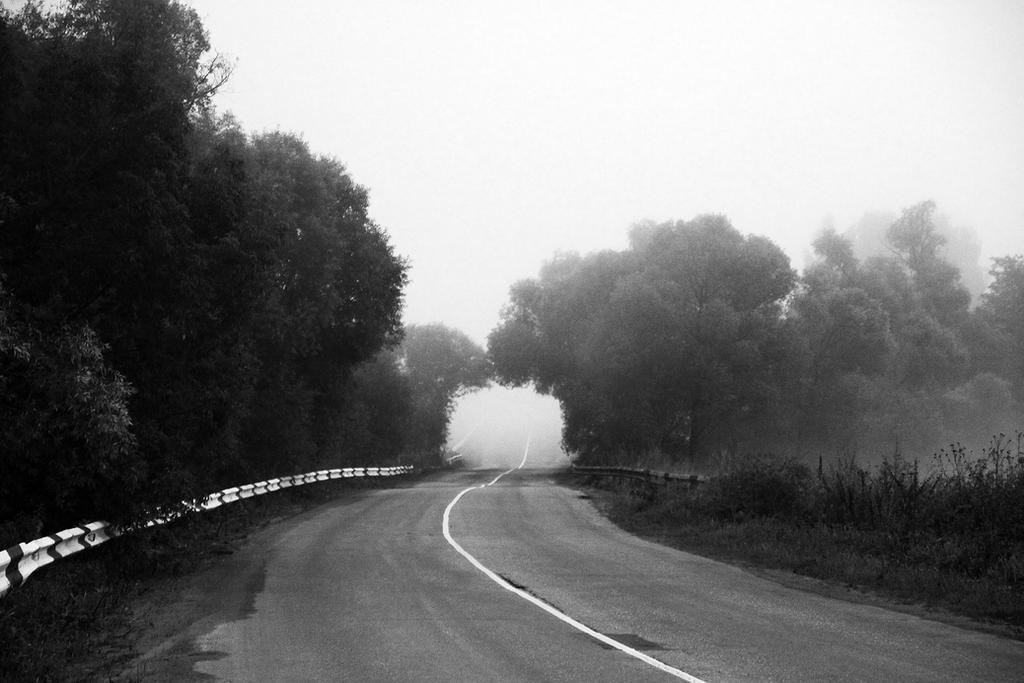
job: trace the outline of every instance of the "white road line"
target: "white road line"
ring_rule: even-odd
[[[454,445],[450,447],[452,451],[453,450],[458,450],[475,432],[480,425],[480,421],[477,421],[465,436],[461,439]]]
[[[487,484],[469,487],[458,493],[448,505],[443,514],[443,534],[448,543],[469,562],[486,576],[504,589],[526,600],[567,624],[606,645],[612,647],[672,676],[690,683],[706,683],[701,679],[697,678],[647,655],[585,625],[529,593],[513,585],[485,566],[463,548],[453,537],[450,530],[450,519],[451,511],[462,497],[470,491],[491,486],[508,473],[525,466],[529,451],[529,437],[523,458],[519,465],[500,474]]]
[[[524,467],[527,461],[531,441],[532,437],[532,429],[528,434],[524,450],[524,454],[521,462],[517,467],[517,469]]]
[[[522,460],[517,466],[501,473],[488,483],[484,485],[475,487],[470,487],[469,491],[473,488],[481,488],[493,485],[505,475],[515,470],[523,467],[526,463],[529,452],[530,441],[532,436],[532,431],[528,436]]]

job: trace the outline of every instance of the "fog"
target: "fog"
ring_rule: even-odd
[[[976,305],[989,282],[988,263],[982,256],[981,236],[971,227],[953,225],[947,215],[940,213],[935,218],[936,231],[947,241],[939,248],[940,255],[954,265],[959,271],[962,284],[967,288],[972,297],[972,303]],[[840,229],[843,236],[850,240],[856,256],[862,260],[872,257],[891,256],[892,251],[886,240],[886,232],[899,217],[899,213],[892,211],[868,211],[856,222],[849,226],[836,226],[826,221],[826,226]]]
[[[412,266],[405,313],[407,323],[445,322],[481,342],[495,325],[512,281],[532,276],[554,252],[624,248],[629,225],[641,220],[690,219],[701,213],[724,213],[742,233],[768,235],[801,269],[821,223],[829,217],[841,233],[875,210],[892,214],[931,198],[953,227],[976,231],[981,272],[989,268],[989,257],[1024,252],[1024,3],[1007,0],[828,3],[814,0],[682,2],[433,2],[302,2],[288,7],[266,0],[193,0],[215,49],[236,63],[234,75],[214,100],[219,108],[232,111],[246,128],[299,131],[316,152],[337,157],[370,192],[371,212]]]
[[[465,395],[458,402],[449,427],[449,449],[462,453],[466,467],[477,468],[510,468],[519,465],[527,454],[525,467],[565,467],[568,461],[561,447],[561,414],[557,401],[551,397],[537,394],[530,388],[507,388],[495,386]]]
[[[196,10],[208,33],[212,52],[235,64],[231,78],[212,98],[219,112],[231,114],[247,131],[295,131],[315,153],[336,158],[369,193],[371,217],[386,231],[396,252],[409,263],[409,282],[403,293],[405,323],[443,322],[484,344],[516,280],[537,276],[543,263],[558,253],[625,249],[630,226],[642,220],[690,219],[703,213],[724,214],[741,233],[765,235],[782,248],[799,271],[813,261],[810,245],[824,224],[851,239],[859,258],[886,253],[883,231],[904,208],[934,199],[948,258],[957,265],[975,301],[986,285],[992,257],[1024,252],[1024,3],[1007,0],[919,0],[824,3],[814,0],[682,2],[496,2],[492,3],[310,0],[287,6],[266,0],[183,0]],[[557,405],[528,391],[491,390],[463,398],[450,433],[469,461],[488,466],[518,465],[531,430],[531,462],[558,462]],[[1006,420],[988,411],[972,416],[980,437]],[[486,428],[472,419],[490,406],[504,419]],[[966,389],[954,396],[959,405],[979,401]],[[7,7],[19,7],[21,0],[0,0]]]

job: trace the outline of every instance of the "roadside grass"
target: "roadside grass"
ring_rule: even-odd
[[[590,481],[612,491],[607,511],[612,520],[626,529],[699,554],[772,569],[779,569],[874,593],[896,601],[960,615],[999,626],[1024,640],[1024,436],[1011,439],[998,435],[979,456],[955,443],[938,454],[926,475],[916,463],[893,457],[874,468],[861,468],[852,460],[816,471],[794,460],[767,456],[746,457],[727,464],[710,482],[695,489]]]
[[[397,482],[389,479],[325,481],[252,498],[199,514],[190,514],[168,525],[134,532],[57,562],[34,573],[29,580],[0,599],[0,681],[61,681],[112,680],[133,656],[133,603],[165,583],[198,570],[218,556],[232,553],[246,536],[267,524],[362,489],[387,487]]]

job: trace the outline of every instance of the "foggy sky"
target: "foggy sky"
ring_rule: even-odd
[[[460,397],[450,420],[448,447],[463,455],[465,467],[510,468],[519,465],[527,454],[525,466],[532,468],[543,467],[564,467],[568,460],[561,447],[562,420],[559,404],[554,398],[537,394],[530,388],[508,388],[493,386],[485,389],[477,390]]]
[[[335,156],[370,193],[371,212],[412,266],[406,302],[406,323],[445,322],[483,343],[514,280],[533,275],[558,250],[624,249],[628,227],[640,219],[689,219],[700,213],[725,213],[741,232],[768,235],[801,267],[814,234],[828,218],[842,231],[869,211],[894,212],[930,197],[953,225],[978,231],[984,259],[1024,250],[1024,3],[1018,1],[734,2],[577,2],[277,2],[246,0],[200,0],[190,3],[200,12],[215,48],[238,63],[232,79],[215,101],[220,110],[232,110],[248,130],[279,129],[301,133],[317,153]]]

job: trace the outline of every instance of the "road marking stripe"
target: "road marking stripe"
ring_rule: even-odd
[[[520,463],[516,469],[524,467],[527,461],[531,441],[532,437],[532,429],[528,434],[524,450],[524,454],[522,459]]]
[[[583,624],[524,590],[518,588],[485,566],[459,544],[453,537],[450,531],[450,519],[451,511],[463,496],[472,490],[490,487],[507,474],[524,466],[527,460],[529,449],[529,437],[523,458],[519,465],[500,474],[488,483],[467,488],[458,493],[448,505],[443,514],[443,534],[448,543],[469,562],[491,580],[506,590],[526,600],[579,631],[610,647],[614,648],[674,677],[693,683],[706,683],[699,679],[609,637]]]
[[[463,446],[466,442],[476,431],[480,424],[480,420],[478,420],[466,434],[454,445],[449,448],[456,451]]]

